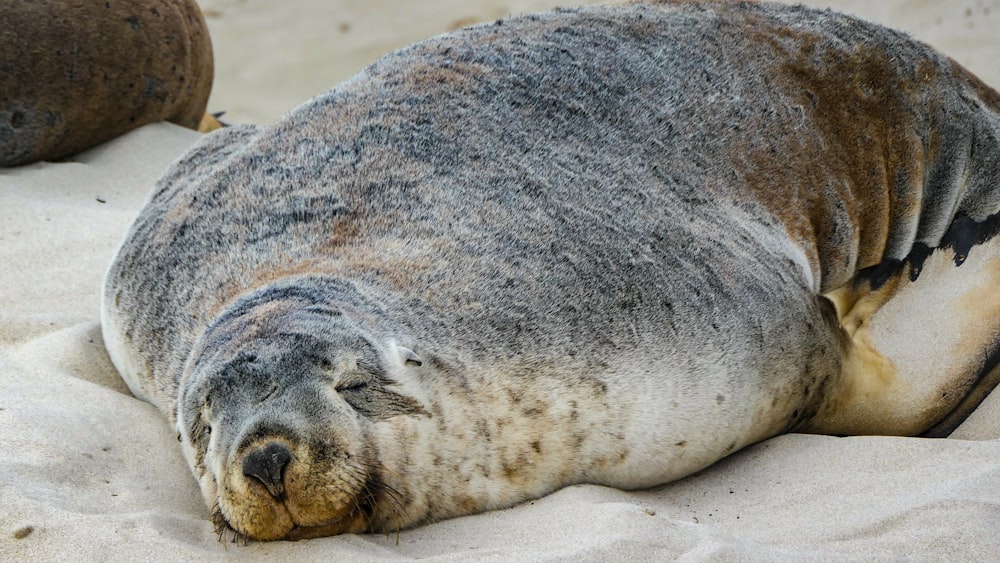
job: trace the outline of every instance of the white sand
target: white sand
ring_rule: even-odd
[[[573,487],[513,509],[448,521],[391,536],[347,536],[300,542],[237,546],[217,542],[194,481],[182,459],[173,434],[155,408],[131,397],[103,352],[98,321],[100,276],[120,237],[163,168],[198,136],[168,124],[149,126],[67,162],[0,171],[0,560],[159,560],[239,558],[381,560],[423,558],[438,560],[817,560],[843,559],[1000,560],[1000,394],[994,394],[956,435],[966,439],[852,438],[794,435],[779,437],[739,453],[698,475],[653,491],[630,493],[592,486]],[[266,122],[350,75],[388,49],[446,30],[451,23],[491,18],[558,2],[311,0],[203,0],[213,35],[219,68],[211,109],[227,109],[236,122]],[[806,3],[835,6],[907,30],[955,57],[991,84],[1000,85],[1000,0],[843,1]]]

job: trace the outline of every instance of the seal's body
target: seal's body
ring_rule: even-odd
[[[61,158],[85,150],[148,123],[165,120],[196,130],[203,118],[213,79],[212,48],[205,22],[195,0],[143,0],[127,2],[101,2],[82,0],[5,1],[0,7],[0,167]]]
[[[995,236],[1000,198],[1000,97],[949,59],[896,32],[833,13],[779,5],[701,1],[584,8],[517,18],[450,33],[395,53],[268,128],[235,127],[210,135],[167,172],[124,241],[108,274],[104,296],[104,332],[110,355],[134,392],[156,404],[177,424],[180,438],[217,523],[259,540],[390,529],[513,504],[581,481],[635,489],[675,480],[753,442],[787,431],[911,434],[923,433],[991,384],[989,356],[998,347],[1000,252]]]

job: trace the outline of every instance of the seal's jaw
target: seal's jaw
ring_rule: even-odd
[[[239,535],[256,540],[298,539],[367,531],[369,519],[376,497],[368,484],[371,479],[367,470],[347,459],[340,459],[327,463],[320,461],[322,455],[310,452],[308,447],[298,447],[294,456],[297,461],[291,462],[283,473],[280,492],[273,487],[265,486],[256,476],[246,474],[241,463],[228,464],[218,491],[217,509],[212,517],[218,527],[230,528]]]
[[[204,446],[190,440],[190,433],[182,430],[183,449],[198,482],[205,502],[212,512],[211,518],[220,536],[228,530],[238,537],[255,540],[297,539],[366,531],[376,505],[383,498],[381,480],[372,470],[376,465],[365,451],[362,429],[358,425],[340,424],[350,430],[338,432],[336,443],[294,436],[286,428],[278,439],[272,436],[250,442],[228,456],[221,431],[211,432],[221,437],[209,440]],[[287,457],[277,454],[281,450],[288,451]]]
[[[363,511],[359,510],[341,519],[325,525],[313,526],[298,526],[292,529],[290,532],[280,539],[292,541],[324,537],[349,533],[354,534],[368,532],[368,518]]]

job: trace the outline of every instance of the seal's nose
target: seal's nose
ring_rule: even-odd
[[[243,459],[243,472],[246,477],[254,478],[262,484],[277,501],[284,501],[283,473],[291,458],[291,453],[285,445],[277,442],[270,442],[264,446],[250,451]]]

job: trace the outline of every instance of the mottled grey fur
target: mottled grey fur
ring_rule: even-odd
[[[834,13],[765,3],[669,2],[573,9],[515,18],[451,33],[396,52],[268,127],[238,126],[209,135],[168,170],[128,234],[108,274],[105,291],[106,341],[134,391],[158,405],[192,442],[197,475],[204,474],[206,447],[229,460],[264,439],[311,440],[310,456],[363,460],[372,504],[391,487],[394,506],[387,512],[365,504],[365,530],[387,529],[518,502],[571,483],[587,481],[626,487],[648,486],[688,474],[749,443],[809,424],[839,380],[849,342],[823,293],[850,284],[876,289],[886,278],[914,272],[914,248],[958,247],[947,235],[955,217],[965,217],[978,244],[993,237],[991,217],[1000,207],[1000,106],[997,95],[947,58],[897,32]],[[241,533],[263,538],[278,536],[223,513]],[[353,362],[343,373],[333,366],[345,356]]]

